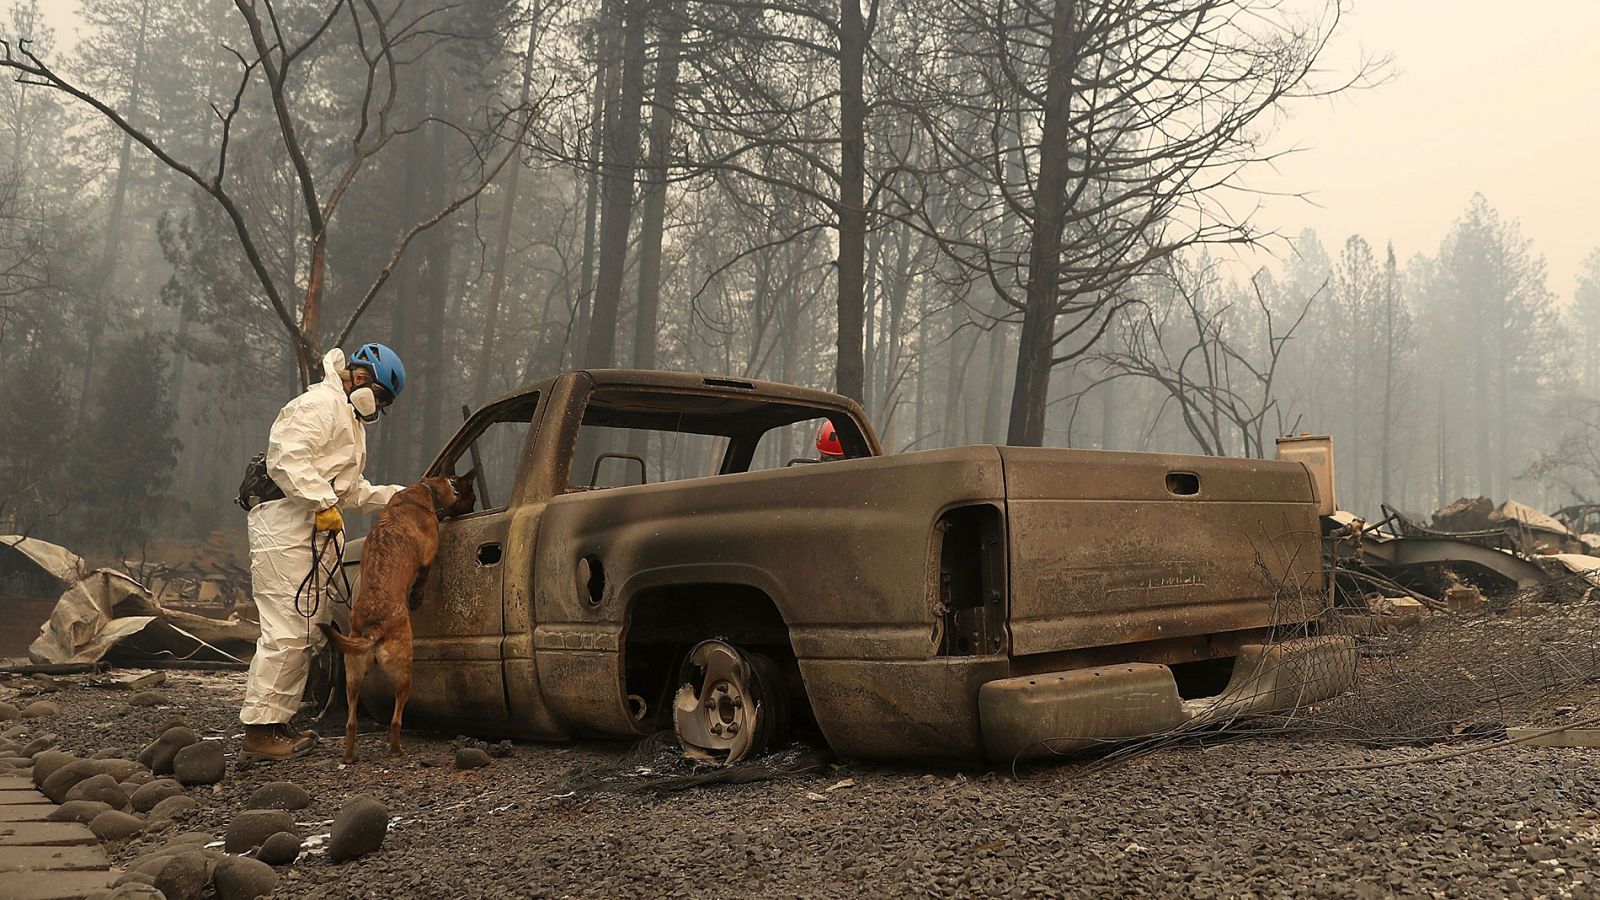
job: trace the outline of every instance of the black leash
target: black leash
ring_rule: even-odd
[[[307,620],[309,633],[310,622],[319,614],[322,596],[335,586],[335,577],[343,579],[343,596],[337,591],[332,591],[335,602],[350,608],[351,600],[351,588],[348,576],[343,567],[344,540],[342,531],[330,532],[328,538],[320,543],[317,539],[318,533],[313,526],[311,539],[312,565],[297,589],[294,602],[297,613]],[[324,560],[331,554],[333,561],[332,569],[324,567]]]
[[[295,610],[307,620],[309,632],[310,622],[318,615],[322,594],[335,585],[335,575],[343,580],[343,595],[333,590],[334,601],[350,609],[353,601],[351,585],[343,564],[344,542],[342,530],[330,533],[328,539],[319,545],[314,525],[311,538],[312,565],[296,591]],[[423,480],[422,485],[429,495],[436,517],[442,521],[447,515],[433,486]],[[334,561],[332,569],[324,571],[323,560],[331,547]]]
[[[306,636],[309,645],[314,639],[312,625],[320,609],[322,595],[334,587],[334,573],[343,580],[343,596],[337,590],[331,591],[334,601],[348,608],[352,606],[353,598],[349,577],[343,566],[344,542],[343,531],[330,532],[325,540],[319,543],[317,539],[318,533],[313,525],[311,537],[312,564],[295,595],[295,610],[306,620]],[[312,663],[320,666],[325,659],[329,666],[330,693],[319,719],[325,718],[336,696],[342,696],[342,692],[338,690],[343,669],[336,662],[338,650],[330,645],[331,653],[318,653]],[[333,570],[327,571],[323,564],[330,551],[333,558]]]

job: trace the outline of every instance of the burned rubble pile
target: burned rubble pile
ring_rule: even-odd
[[[256,623],[241,617],[241,575],[224,561],[204,567],[191,558],[172,565],[127,564],[122,568],[96,567],[66,548],[33,538],[0,535],[0,582],[13,586],[5,597],[54,598],[55,604],[28,649],[28,658],[13,664],[62,667],[85,666],[103,662],[120,665],[241,665],[260,633]],[[220,613],[223,607],[230,609],[226,618],[196,612],[184,606]]]
[[[1581,600],[1600,579],[1600,533],[1582,530],[1587,524],[1581,515],[1564,520],[1557,515],[1573,515],[1575,507],[1550,516],[1512,499],[1498,504],[1484,497],[1462,498],[1436,511],[1426,525],[1386,505],[1383,519],[1373,524],[1343,510],[1324,518],[1324,554],[1335,583],[1334,604],[1347,612],[1362,609],[1380,616],[1414,618],[1417,610],[1476,609],[1495,597],[1496,608],[1534,609],[1510,601],[1517,592],[1537,589]]]

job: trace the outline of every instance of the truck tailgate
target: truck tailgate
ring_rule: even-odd
[[[1001,448],[1008,512],[1012,653],[1023,655],[1247,629],[1314,618],[1322,605],[1320,540],[1313,485],[1302,465],[1276,461],[1061,449]]]

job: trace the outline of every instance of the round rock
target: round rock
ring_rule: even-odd
[[[189,812],[197,808],[200,804],[194,798],[183,795],[176,795],[164,799],[155,804],[148,812],[148,817],[151,821],[170,820],[186,817]]]
[[[10,721],[17,718],[21,715],[21,711],[15,705],[8,702],[0,701],[0,722]]]
[[[328,847],[328,855],[333,862],[340,862],[362,856],[380,848],[386,835],[389,814],[383,803],[368,795],[362,795],[351,800],[343,806],[333,821]]]
[[[117,887],[126,884],[130,884],[134,883],[147,885],[153,887],[154,885],[154,877],[147,873],[135,871],[126,871],[112,882],[112,887]]]
[[[286,811],[270,809],[259,809],[242,811],[228,827],[225,837],[225,850],[229,853],[243,853],[259,847],[271,836],[279,832],[296,833],[293,815]],[[338,826],[335,821],[335,833]]]
[[[250,900],[270,894],[278,880],[277,873],[267,864],[259,860],[245,857],[228,857],[218,862],[214,874],[213,883],[219,900]]]
[[[52,701],[39,700],[32,703],[22,709],[20,714],[22,718],[36,718],[53,717],[59,715],[59,707]]]
[[[170,900],[200,900],[209,881],[210,862],[203,853],[196,851],[185,851],[168,857],[153,874],[155,878],[155,886]]]
[[[51,748],[55,745],[56,737],[54,734],[47,734],[33,739],[26,745],[22,748],[22,755],[29,756],[45,751]]]
[[[263,785],[252,793],[245,804],[245,809],[263,809],[296,810],[305,808],[311,804],[311,798],[307,791],[292,782],[272,782]]]
[[[197,849],[191,847],[181,851],[157,851],[144,854],[137,858],[127,865],[128,870],[149,876],[152,884],[162,868],[166,865],[166,861],[177,852],[184,852],[191,849]]]
[[[183,794],[183,788],[176,780],[164,778],[151,781],[139,787],[130,798],[134,810],[143,813],[148,813],[162,801]]]
[[[491,762],[490,754],[479,748],[468,747],[456,750],[454,760],[455,767],[459,770],[473,769],[488,766]]]
[[[280,832],[269,836],[256,853],[256,858],[270,866],[279,866],[291,864],[298,858],[302,845],[301,839],[291,832]]]
[[[86,800],[73,800],[60,805],[47,816],[48,820],[54,822],[75,822],[88,825],[99,815],[112,809],[109,805],[103,802]]]
[[[76,756],[67,752],[51,750],[44,750],[33,755],[32,759],[33,769],[33,779],[36,787],[42,787],[48,777],[66,765],[79,760]]]
[[[187,831],[176,835],[167,841],[164,847],[169,848],[177,848],[187,846],[197,849],[216,840],[215,835],[209,832],[199,831]]]
[[[140,707],[154,707],[167,705],[168,701],[164,694],[154,691],[143,691],[132,696],[128,702],[131,706]]]
[[[172,773],[181,784],[187,786],[216,784],[224,778],[226,766],[222,744],[218,741],[201,741],[178,749],[172,764]]]
[[[61,803],[67,799],[67,793],[79,783],[95,776],[99,773],[94,761],[84,760],[74,760],[59,768],[44,780],[40,789],[52,802]]]
[[[143,830],[144,824],[138,817],[120,811],[110,810],[99,814],[89,824],[90,830],[102,840],[111,841],[123,840]]]
[[[86,900],[166,900],[166,895],[153,885],[145,882],[134,880],[113,887],[92,892],[84,896]]]
[[[105,803],[114,809],[122,809],[128,807],[128,798],[117,781],[111,775],[99,774],[79,782],[69,789],[64,796],[64,801],[77,800],[91,800]]]
[[[173,852],[162,852],[158,851],[142,855],[127,865],[129,871],[149,876],[151,885],[155,883],[155,879],[170,857],[177,854]]]
[[[114,757],[105,757],[93,761],[98,773],[110,775],[119,782],[124,781],[141,774],[148,774],[145,766],[135,761]]]
[[[181,749],[199,742],[199,737],[193,730],[184,725],[176,725],[163,730],[160,736],[140,753],[138,761],[148,767],[157,775],[170,775],[173,771],[174,758]]]

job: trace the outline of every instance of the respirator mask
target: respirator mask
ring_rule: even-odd
[[[369,425],[378,421],[380,410],[376,394],[372,387],[363,386],[356,389],[349,394],[349,399],[356,412],[359,419],[365,425]]]

